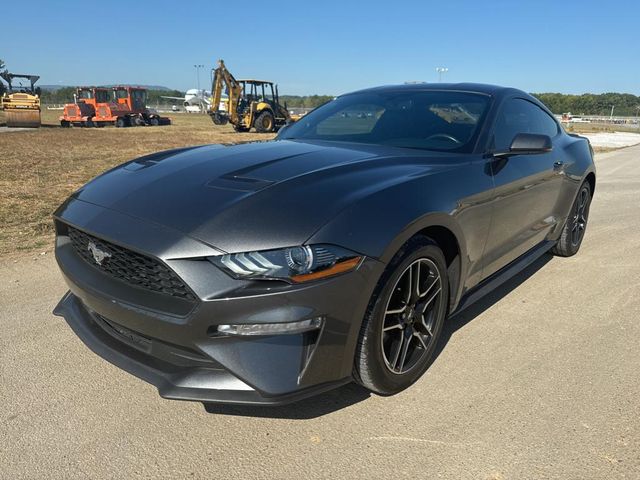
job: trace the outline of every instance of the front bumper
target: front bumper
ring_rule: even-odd
[[[354,353],[362,319],[371,295],[384,266],[376,260],[366,259],[358,270],[307,285],[285,285],[263,281],[259,284],[233,280],[210,263],[191,259],[199,248],[188,244],[189,258],[180,258],[157,251],[148,252],[174,269],[192,289],[197,298],[193,305],[171,302],[159,295],[148,293],[107,275],[77,256],[63,235],[58,235],[55,255],[70,289],[53,312],[64,317],[72,329],[91,350],[120,368],[156,386],[162,397],[208,403],[264,404],[275,405],[296,401],[351,381]],[[90,227],[73,223],[74,216],[57,217],[64,222],[85,229],[93,235],[109,238],[108,229],[115,221],[127,235],[126,247],[141,250],[143,245],[149,246],[147,229],[153,228],[155,245],[176,245],[178,234],[111,211],[100,211],[100,207],[87,204],[73,207],[92,210]],[[293,322],[322,316],[323,324],[320,330],[296,334],[248,337],[216,335],[215,328],[219,324]],[[210,247],[203,245],[202,251],[209,255]],[[181,249],[186,250],[181,238]]]
[[[157,387],[160,395],[164,398],[215,403],[267,405],[279,405],[297,401],[347,383],[352,379],[345,378],[273,396],[254,389],[214,362],[203,357],[186,355],[177,348],[168,348],[159,341],[149,340],[122,329],[120,333],[111,327],[94,312],[90,312],[76,296],[69,291],[62,299],[54,310],[54,314],[64,317],[74,332],[92,351],[111,363]],[[142,342],[148,348],[146,353],[130,344]],[[173,363],[165,357],[174,355],[176,360],[182,356],[180,363]],[[156,354],[164,356],[154,356],[150,350],[155,350]]]

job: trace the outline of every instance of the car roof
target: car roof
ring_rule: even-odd
[[[456,91],[461,91],[479,93],[494,96],[502,96],[509,93],[518,93],[529,97],[530,95],[523,91],[509,87],[488,84],[474,83],[409,83],[411,84],[387,85],[364,89],[352,93],[367,93],[404,90],[409,91],[447,90]]]

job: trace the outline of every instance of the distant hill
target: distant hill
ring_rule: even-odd
[[[149,90],[164,91],[173,91],[175,90],[164,86],[150,85],[131,83],[123,83],[118,85],[125,85],[138,86],[146,88]],[[37,84],[43,90],[55,92],[56,91],[65,88],[75,88],[75,86],[67,85],[43,85]],[[108,85],[99,85],[109,87],[114,86],[117,84],[112,84]]]

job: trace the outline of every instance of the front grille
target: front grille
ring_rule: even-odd
[[[160,262],[154,259],[119,246],[93,236],[72,227],[68,227],[68,234],[74,249],[78,255],[93,267],[115,278],[132,285],[155,292],[192,301],[196,300],[194,295],[182,280],[170,269]]]

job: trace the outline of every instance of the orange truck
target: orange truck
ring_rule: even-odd
[[[112,88],[113,94],[113,101],[108,103],[97,104],[96,109],[96,114],[93,120],[103,124],[113,124],[117,127],[139,126],[150,125],[154,126],[161,125],[171,125],[171,119],[167,117],[161,117],[155,112],[146,107],[147,95],[147,90],[141,87],[121,86],[117,86]]]
[[[146,89],[139,87],[117,86],[110,89],[103,87],[79,87],[76,92],[76,103],[65,105],[63,114],[60,118],[61,126],[66,127],[73,126],[94,127],[101,127],[107,125],[114,125],[118,127],[153,125],[171,125],[171,119],[167,117],[162,117],[146,107],[147,93]]]
[[[75,95],[75,102],[64,105],[63,114],[59,119],[62,127],[79,126],[89,127],[98,126],[93,120],[96,112],[96,107],[98,103],[109,103],[110,93],[109,88],[99,87],[77,87]]]

